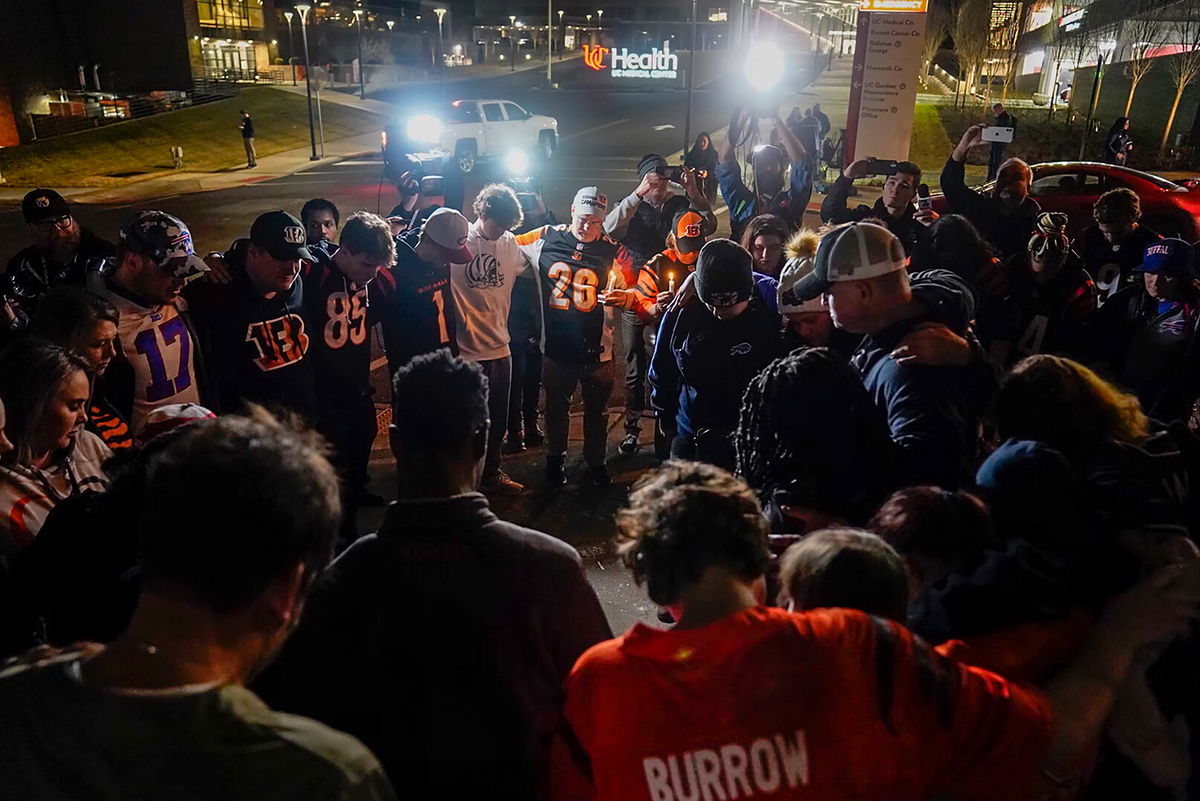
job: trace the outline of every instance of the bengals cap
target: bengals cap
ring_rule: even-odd
[[[792,291],[797,301],[811,300],[827,292],[835,282],[864,280],[904,270],[906,257],[900,240],[886,228],[868,223],[851,223],[831,231],[822,238],[813,261],[813,269],[794,284]]]
[[[712,233],[709,221],[697,211],[690,209],[677,214],[674,219],[672,229],[675,239],[675,248],[680,257],[680,261],[685,264],[693,264],[697,261],[699,252],[704,246],[707,236]]]
[[[571,211],[573,217],[588,215],[606,216],[608,211],[608,199],[596,186],[589,186],[579,189],[572,202]]]
[[[300,220],[284,210],[279,210],[261,214],[254,222],[250,231],[250,240],[256,246],[267,251],[274,258],[281,261],[292,261],[296,260],[315,261],[315,258],[306,246],[306,232]]]

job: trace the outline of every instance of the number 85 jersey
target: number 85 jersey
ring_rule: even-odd
[[[588,363],[609,361],[612,357],[613,308],[602,305],[599,296],[608,289],[625,289],[636,285],[636,271],[626,247],[605,236],[588,243],[580,242],[565,224],[538,228],[516,237],[516,242],[535,270],[541,301],[545,356],[565,362]]]

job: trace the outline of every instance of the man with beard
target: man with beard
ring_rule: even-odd
[[[9,261],[6,272],[0,280],[0,295],[7,307],[8,327],[13,329],[25,327],[41,298],[54,286],[64,283],[83,284],[86,272],[115,253],[114,246],[78,224],[64,198],[53,189],[35,189],[23,197],[21,209],[32,244],[19,252]]]
[[[1036,218],[1041,209],[1038,203],[1028,196],[1032,175],[1029,165],[1020,159],[1011,158],[1001,164],[993,188],[989,194],[983,194],[967,187],[965,181],[965,164],[969,150],[982,143],[982,125],[976,125],[967,129],[946,163],[941,174],[941,186],[952,212],[961,214],[973,223],[985,237],[999,250],[1002,257],[1007,258],[1024,250],[1032,234]]]
[[[846,205],[854,180],[868,176],[870,159],[859,159],[845,167],[823,202],[821,209],[822,221],[838,224],[861,221],[869,217],[884,220],[888,229],[900,239],[907,255],[911,257],[928,238],[929,214],[918,216],[913,201],[921,180],[921,168],[908,160],[899,163],[894,174],[887,176],[880,198],[870,207],[861,204],[852,210]]]

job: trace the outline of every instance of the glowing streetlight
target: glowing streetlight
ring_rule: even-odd
[[[306,67],[306,92],[308,111],[310,134],[311,153],[310,160],[314,161],[318,159],[316,147],[316,140],[313,115],[311,75],[311,62],[307,43],[306,26],[307,13],[312,9],[311,5],[304,3],[295,5],[295,9],[300,15],[304,56]]]
[[[364,13],[363,9],[356,7],[353,11],[357,26],[358,40],[358,69],[360,81],[360,99],[365,99],[365,76],[363,56],[362,17]]]
[[[510,63],[510,71],[515,72],[515,65],[517,58],[517,53],[518,43],[517,39],[513,34],[513,30],[516,26],[516,19],[515,15],[509,15],[510,27],[509,34],[513,47],[513,54]]]
[[[443,83],[445,78],[444,67],[443,23],[443,17],[447,12],[447,8],[435,8],[433,12],[437,15],[438,25],[438,48],[439,70]]]
[[[297,81],[294,60],[294,51],[293,30],[292,21],[295,13],[285,10],[284,14],[289,30],[289,62],[291,66],[293,85],[297,85]]]
[[[602,27],[603,9],[597,9],[598,26]]]

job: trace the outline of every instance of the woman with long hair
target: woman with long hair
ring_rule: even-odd
[[[694,169],[698,172],[697,182],[703,193],[711,204],[715,202],[717,189],[715,170],[718,159],[717,151],[712,142],[711,136],[707,131],[703,131],[698,134],[692,147],[687,153],[684,160],[684,166]]]
[[[7,416],[5,431],[14,448],[0,458],[0,558],[17,553],[34,539],[50,510],[63,499],[88,490],[102,490],[108,485],[103,465],[111,452],[101,439],[84,428],[91,389],[89,365],[58,345],[30,337],[14,343],[0,353],[0,398],[4,399]]]
[[[118,311],[109,301],[80,287],[66,285],[54,288],[42,301],[30,322],[28,333],[62,347],[87,362],[94,377],[86,427],[114,450],[132,447],[133,437],[128,421],[132,411],[132,397],[127,398],[128,405],[115,400],[121,393],[113,391],[115,386],[129,386],[132,381],[132,367],[124,360],[114,362],[119,346],[117,342],[119,319]],[[114,382],[104,379],[111,371],[122,374]]]
[[[1119,116],[1111,127],[1106,138],[1106,155],[1109,162],[1114,164],[1125,165],[1128,159],[1129,152],[1133,149],[1132,138],[1128,132],[1131,124],[1130,118],[1124,116]]]

